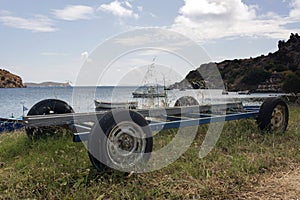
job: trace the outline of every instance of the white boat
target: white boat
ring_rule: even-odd
[[[164,91],[160,91],[158,86],[143,86],[139,88],[137,88],[133,93],[132,91],[133,98],[153,98],[162,97],[166,97],[166,92]]]
[[[110,102],[98,100],[94,100],[95,104],[96,110],[113,109],[122,108],[132,109],[136,109],[138,107],[138,103],[137,101],[123,102]]]
[[[222,95],[228,95],[229,94],[227,90],[223,90],[222,93]]]
[[[251,94],[249,90],[244,90],[246,91],[238,91],[237,94],[242,95],[250,95]]]

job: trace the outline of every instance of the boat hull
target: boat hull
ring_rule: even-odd
[[[136,109],[138,106],[138,102],[134,101],[130,102],[107,102],[99,100],[94,100],[95,104],[95,106],[96,110],[100,110],[115,109],[121,108]]]
[[[135,98],[153,98],[162,97],[166,97],[166,94],[164,93],[132,93],[134,99]]]

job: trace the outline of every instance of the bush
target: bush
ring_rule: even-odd
[[[294,72],[298,69],[298,65],[294,64],[291,64],[289,67],[290,70]]]
[[[282,87],[283,91],[289,93],[300,93],[300,78],[297,76],[293,74],[289,75],[288,75],[285,80]]]
[[[274,68],[275,67],[274,63],[270,63],[266,65],[265,64],[264,69],[268,71]]]
[[[253,70],[249,70],[247,74],[246,74],[242,80],[242,83],[249,85],[255,85],[260,83],[270,78],[271,74],[271,73],[266,71],[262,69],[251,69]]]
[[[278,72],[282,72],[288,70],[288,67],[282,64],[276,64],[273,69]]]

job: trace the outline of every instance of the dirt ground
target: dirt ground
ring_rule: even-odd
[[[263,199],[282,200],[280,199],[287,200],[300,200],[300,167],[298,167],[294,169],[290,169],[289,171],[277,173],[264,177],[260,182],[259,186],[251,188],[250,191],[249,191],[237,196],[237,199]]]

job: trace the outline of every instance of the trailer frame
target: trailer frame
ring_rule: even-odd
[[[277,132],[281,133],[286,130],[288,123],[288,106],[281,98],[269,98],[260,106],[243,106],[242,102],[232,103],[222,103],[207,105],[192,105],[162,108],[142,109],[116,109],[86,113],[72,113],[73,109],[68,105],[59,100],[45,100],[36,104],[45,106],[40,109],[47,114],[42,115],[31,115],[23,117],[23,122],[29,136],[32,130],[41,130],[37,132],[40,134],[49,127],[63,127],[73,130],[73,142],[79,142],[88,141],[88,151],[91,162],[98,171],[104,171],[107,167],[122,170],[124,164],[119,162],[118,155],[120,155],[126,165],[131,166],[131,161],[125,161],[127,157],[127,153],[123,153],[128,150],[128,158],[133,155],[133,147],[142,144],[143,149],[139,149],[137,155],[141,154],[139,161],[148,162],[153,145],[152,132],[160,132],[161,130],[181,128],[186,127],[214,123],[252,118],[257,120],[258,126],[262,131]],[[52,105],[59,104],[61,108],[68,108],[65,113],[49,111],[46,101]],[[120,117],[121,121],[114,118],[114,114]],[[116,144],[111,144],[111,136]],[[109,160],[108,164],[103,162],[103,160]],[[38,109],[33,105],[34,110]],[[128,125],[129,128],[123,127]],[[135,166],[135,159],[133,163]],[[146,135],[141,137],[142,134]],[[100,146],[106,146],[105,148]]]
[[[212,123],[252,118],[257,118],[259,113],[260,106],[243,106],[241,102],[236,103],[231,103],[196,106],[186,106],[166,108],[142,109],[133,109],[133,111],[138,112],[148,120],[151,131],[157,131],[182,127],[195,126]],[[79,142],[85,141],[88,139],[92,126],[87,124],[86,122],[96,123],[98,118],[99,119],[104,116],[107,111],[97,111],[99,112],[83,113],[51,114],[52,115],[35,115],[23,117],[23,122],[26,127],[41,127],[56,126],[69,125],[72,130],[78,130],[74,133],[73,142]],[[212,107],[214,111],[211,110]]]

